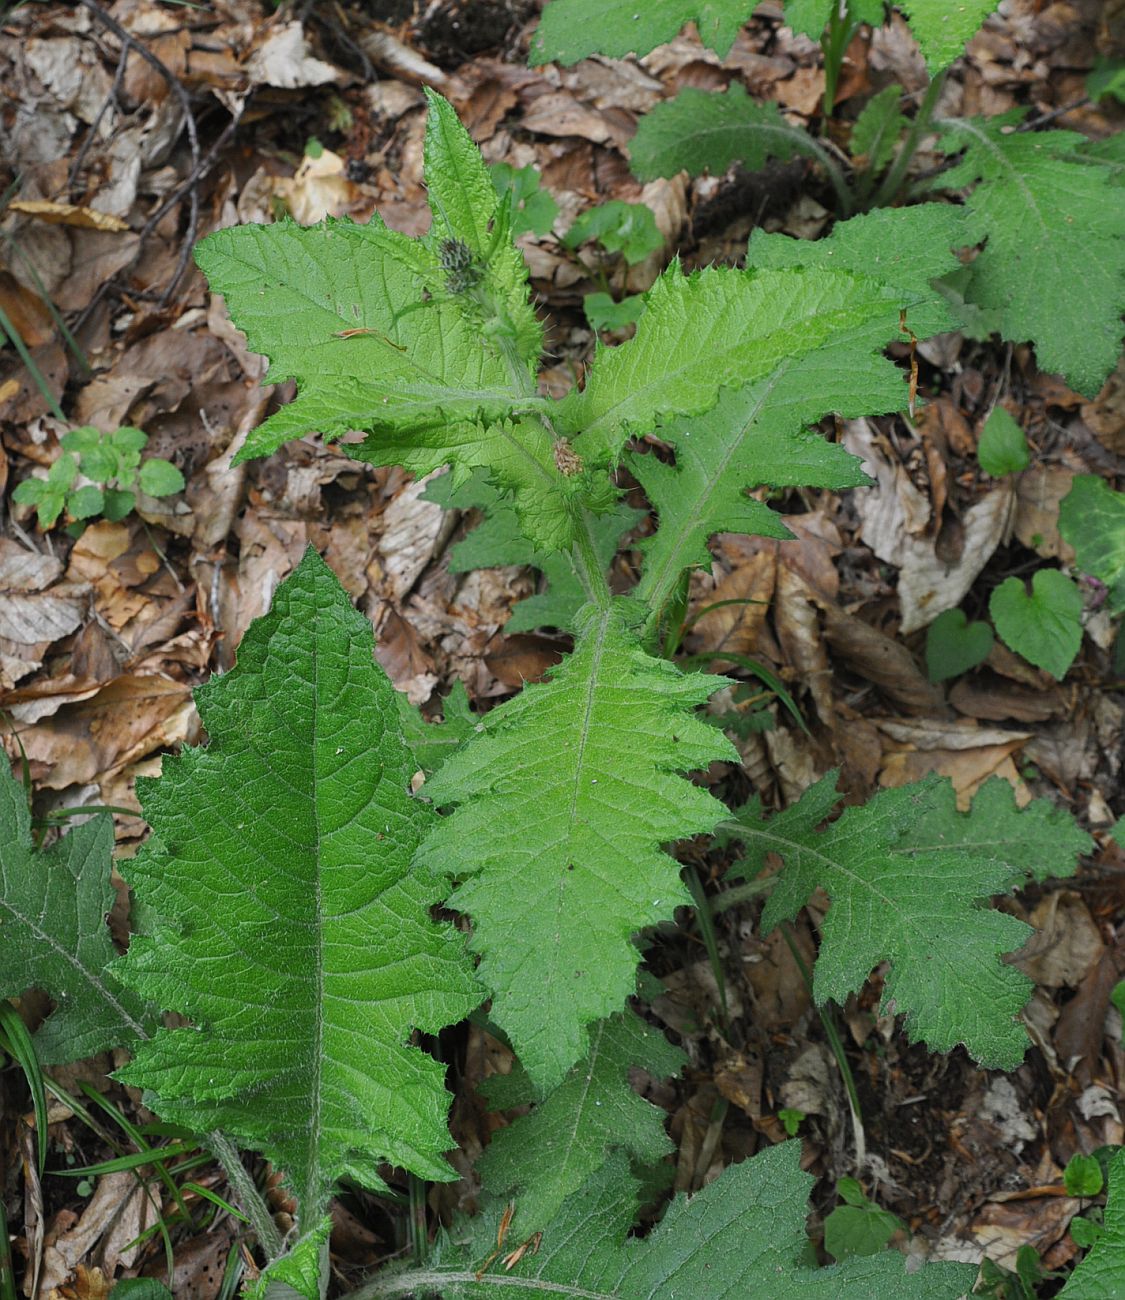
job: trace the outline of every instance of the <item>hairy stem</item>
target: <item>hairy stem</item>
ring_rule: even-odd
[[[264,1200],[246,1169],[235,1146],[226,1134],[217,1129],[206,1135],[206,1143],[222,1166],[239,1203],[248,1218],[260,1245],[270,1260],[275,1259],[284,1252],[284,1243],[280,1232]]]

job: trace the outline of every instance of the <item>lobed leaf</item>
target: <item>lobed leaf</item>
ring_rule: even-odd
[[[684,170],[697,177],[707,171],[719,176],[737,161],[749,170],[761,170],[771,158],[783,161],[802,156],[819,157],[821,150],[804,129],[786,121],[775,102],[756,103],[741,84],[735,81],[721,94],[694,88],[684,89],[672,99],[656,104],[641,120],[630,146],[631,169],[641,181],[673,176]]]
[[[627,1236],[637,1210],[639,1184],[618,1155],[569,1199],[544,1235],[537,1253],[527,1252],[508,1272],[485,1273],[478,1279],[470,1264],[488,1255],[491,1241],[481,1230],[426,1273],[403,1274],[401,1291],[389,1278],[379,1294],[404,1295],[406,1282],[422,1290],[427,1283],[449,1300],[503,1300],[507,1297],[548,1295],[599,1300],[651,1300],[655,1297],[704,1297],[708,1300],[757,1296],[778,1300],[958,1300],[972,1288],[976,1267],[953,1263],[928,1264],[910,1274],[903,1256],[894,1251],[821,1269],[809,1266],[810,1245],[804,1228],[813,1178],[800,1170],[800,1142],[784,1142],[734,1166],[693,1197],[677,1196],[659,1225],[644,1239]]]
[[[646,655],[630,627],[629,601],[587,610],[578,620],[580,632],[574,653],[543,683],[532,686],[479,721],[480,732],[446,762],[424,791],[439,805],[457,805],[422,844],[418,862],[436,871],[466,877],[447,901],[473,918],[472,948],[481,954],[479,976],[493,995],[492,1016],[509,1035],[528,1074],[542,1094],[556,1086],[590,1047],[585,1025],[619,1011],[634,987],[637,952],[631,937],[640,929],[671,917],[676,906],[690,901],[676,863],[659,846],[712,828],[726,811],[716,799],[677,775],[736,755],[728,740],[691,713],[721,684],[721,678],[680,673],[672,664]]]
[[[953,318],[931,281],[957,263],[951,250],[960,221],[954,210],[933,205],[896,212],[877,212],[837,224],[829,238],[815,242],[755,234],[747,253],[749,265],[769,272],[856,273],[866,265],[881,282],[875,298],[814,345],[800,344],[774,360],[770,369],[753,384],[724,392],[711,410],[692,419],[665,421],[658,435],[676,449],[674,468],[652,455],[629,454],[627,463],[660,515],[660,530],[638,544],[646,560],[637,598],[660,603],[684,568],[711,563],[706,544],[713,533],[731,531],[786,538],[788,531],[773,510],[744,494],[747,487],[806,485],[839,489],[868,483],[859,462],[844,449],[805,429],[831,412],[849,418],[903,409],[908,399],[904,373],[881,354],[888,343],[903,336],[900,312],[905,312],[911,328],[922,337],[953,326]],[[870,279],[860,282],[872,293]]]
[[[611,1150],[625,1151],[640,1165],[655,1164],[675,1148],[664,1130],[664,1113],[640,1097],[629,1085],[629,1071],[636,1066],[658,1079],[677,1073],[687,1059],[683,1053],[631,1010],[599,1022],[590,1032],[590,1052],[532,1112],[496,1132],[477,1167],[486,1193],[515,1201],[513,1228],[520,1240],[546,1227],[567,1201],[606,1161]],[[490,1102],[509,1108],[535,1101],[535,1088],[517,1065],[518,1079],[511,1076],[486,1081],[483,1089]],[[504,1084],[501,1099],[499,1089],[488,1085]]]
[[[211,742],[165,761],[161,780],[141,782],[139,793],[154,834],[129,866],[129,878],[151,921],[116,968],[122,980],[161,1007],[192,1019],[192,1028],[161,1029],[117,1076],[152,1093],[152,1108],[166,1120],[204,1132],[221,1128],[285,1170],[300,1205],[298,1236],[315,1231],[337,1179],[347,1176],[379,1188],[378,1164],[389,1161],[436,1180],[455,1177],[441,1155],[450,1145],[443,1066],[407,1042],[413,1028],[434,1032],[465,1015],[480,1000],[461,935],[429,914],[447,887],[440,873],[410,864],[413,852],[435,816],[408,791],[415,764],[399,733],[395,692],[373,659],[371,627],[312,549],[277,591],[271,611],[247,630],[234,670],[202,687],[195,697]]]
[[[767,852],[779,854],[784,865],[762,915],[764,933],[795,916],[817,887],[825,890],[831,900],[814,975],[814,999],[843,1001],[861,987],[875,966],[888,961],[882,1006],[905,1014],[907,1032],[936,1051],[948,1051],[961,1042],[976,1060],[992,1068],[1013,1069],[1022,1059],[1028,1039],[1017,1017],[1031,993],[1032,983],[1000,957],[1020,947],[1031,932],[1021,921],[983,905],[991,894],[1007,891],[1028,862],[1033,838],[1038,834],[1038,876],[1073,872],[1075,852],[1086,845],[1064,819],[1053,820],[1038,803],[1014,838],[997,844],[997,825],[1010,837],[1015,814],[995,788],[979,796],[967,817],[952,811],[947,783],[937,777],[877,793],[865,806],[847,807],[835,821],[818,829],[840,804],[834,771],[812,786],[794,806],[766,820],[754,805],[739,815],[749,852],[736,874],[752,875],[763,868]]]
[[[703,44],[725,58],[743,24],[748,21],[754,6],[751,0],[649,0],[642,6],[634,0],[553,0],[546,7],[531,44],[530,63],[535,66],[554,61],[566,66],[597,53],[619,58],[632,54],[645,55],[657,46],[672,40],[687,22],[695,23]]]
[[[1112,371],[1121,352],[1121,314],[1125,307],[1125,229],[1111,164],[1079,150],[1087,141],[1079,134],[1066,131],[1020,132],[1023,109],[991,118],[943,122],[940,143],[946,153],[964,155],[939,181],[943,188],[973,187],[965,202],[968,238],[983,245],[969,269],[967,296],[1011,341],[1033,341],[1041,369],[1060,372],[1071,387],[1092,398]]]
[[[6,760],[0,760],[0,987],[0,998],[16,997],[34,988],[51,996],[57,1007],[34,1036],[37,1055],[43,1064],[63,1064],[144,1038],[153,1025],[154,1015],[141,998],[118,981],[114,960],[117,956],[105,920],[116,899],[111,880],[113,828],[112,818],[100,815],[75,827],[46,850],[34,850],[28,805],[23,787],[11,774]]]
[[[743,388],[847,334],[886,320],[891,299],[900,296],[877,281],[842,271],[817,269],[751,270],[711,268],[685,277],[674,263],[646,296],[646,308],[632,340],[617,347],[598,351],[582,392],[572,392],[559,407],[556,425],[573,436],[574,449],[590,463],[614,462],[629,436],[647,434],[668,417],[701,415],[714,405],[722,387]]]

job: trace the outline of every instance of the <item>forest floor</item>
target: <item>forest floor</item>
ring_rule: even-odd
[[[825,81],[818,46],[780,26],[780,5],[764,3],[722,61],[688,33],[644,58],[528,68],[535,0],[344,0],[273,7],[262,0],[19,5],[1,18],[0,303],[35,367],[8,346],[0,350],[0,497],[56,457],[67,428],[137,426],[183,472],[187,489],[72,537],[11,503],[0,518],[0,730],[11,759],[26,754],[39,812],[101,804],[136,810],[135,777],[159,773],[162,753],[202,738],[191,689],[233,663],[238,641],[311,542],[324,556],[378,633],[377,657],[396,685],[433,717],[456,679],[484,710],[546,673],[569,643],[557,635],[504,632],[510,606],[535,590],[535,571],[517,567],[451,574],[447,552],[473,521],[430,504],[406,472],[362,466],[311,436],[232,470],[244,436],[292,390],[271,385],[189,256],[195,239],[234,222],[381,216],[414,236],[430,223],[421,174],[425,84],[451,99],[489,162],[536,167],[560,210],[552,234],[522,237],[551,353],[543,384],[560,394],[579,379],[596,343],[581,306],[590,291],[642,292],[676,254],[689,267],[739,263],[752,228],[812,237],[831,223],[831,195],[804,162],[640,185],[630,174],[627,149],[639,115],[687,85],[720,90],[735,81],[817,130]],[[1035,368],[1030,349],[948,335],[919,345],[919,418],[855,421],[834,431],[875,470],[876,487],[839,494],[804,491],[779,500],[796,541],[716,537],[713,573],[694,577],[690,610],[726,601],[691,625],[687,651],[754,657],[787,685],[804,726],[766,690],[754,701],[773,723],[740,739],[743,769],[706,775],[724,794],[780,807],[839,765],[850,802],[933,771],[949,777],[963,802],[991,775],[1070,808],[1098,845],[1073,879],[1029,889],[1004,904],[1042,932],[1017,963],[1037,984],[1029,1015],[1035,1045],[1020,1070],[1004,1076],[911,1045],[880,1007],[876,983],[839,1012],[871,1154],[866,1190],[946,1258],[986,1253],[1008,1267],[1027,1244],[1054,1270],[1076,1256],[1067,1226],[1082,1204],[1065,1194],[1060,1173],[1073,1153],[1124,1142],[1122,1023],[1109,998],[1125,969],[1125,853],[1107,833],[1124,811],[1125,683],[1109,620],[1090,618],[1080,658],[1061,683],[1001,647],[948,688],[927,679],[924,630],[903,631],[903,606],[964,565],[973,573],[962,608],[979,617],[999,581],[1072,556],[1057,529],[1057,507],[1077,473],[1121,477],[1125,452],[1125,367],[1090,401]],[[727,1023],[702,935],[689,916],[649,964],[666,989],[653,1010],[690,1058],[681,1078],[649,1085],[647,1096],[667,1111],[678,1191],[694,1189],[782,1133],[779,1108],[804,1112],[805,1165],[820,1179],[815,1207],[827,1209],[854,1147],[839,1074],[795,958],[779,933],[760,939],[749,906],[720,914]],[[117,1276],[168,1276],[152,1212],[131,1174],[36,1180],[22,1075],[0,1072],[0,1192],[12,1226],[17,1277],[38,1267],[40,1295],[92,1300]],[[1086,78],[1100,56],[1115,54],[1104,7],[1090,0],[1010,0],[973,41],[945,88],[945,111],[994,114],[1019,105],[1095,137],[1121,127],[1122,106],[1087,99]],[[475,1028],[458,1041],[460,1091],[452,1118],[464,1179],[429,1194],[431,1223],[472,1201],[471,1165],[495,1124],[473,1086],[505,1065],[503,1047]],[[892,80],[919,91],[925,69],[899,16],[852,42],[828,135],[847,133],[863,98]],[[633,268],[564,247],[558,236],[582,210],[615,198],[651,207],[665,245]],[[338,1202],[331,1254],[338,1285],[352,1283],[403,1246],[403,1217],[377,1198],[351,1193]],[[177,1295],[214,1300],[240,1224],[189,1195],[195,1214],[172,1227]],[[989,480],[974,458],[983,418],[1000,401],[1027,433],[1033,461],[1021,475]],[[48,1169],[94,1162],[111,1150],[77,1114],[53,1106]],[[106,1055],[54,1073],[72,1095],[91,1084],[135,1117],[140,1099],[106,1077],[116,1063]],[[119,857],[135,853],[146,824],[124,810],[116,816]],[[812,906],[796,928],[796,950],[812,957],[820,913]],[[225,1195],[221,1171],[205,1166],[193,1180]],[[693,863],[708,886],[724,865],[700,854]]]

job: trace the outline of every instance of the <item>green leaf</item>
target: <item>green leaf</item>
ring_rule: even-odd
[[[139,455],[149,441],[148,435],[141,430],[131,426],[122,426],[109,435],[110,442],[122,453]]]
[[[105,435],[99,430],[92,426],[83,426],[69,431],[60,438],[60,444],[65,450],[79,453],[92,450],[101,444]]]
[[[1091,1156],[1078,1153],[1070,1158],[1063,1172],[1063,1180],[1067,1195],[1073,1197],[1088,1198],[1098,1196],[1103,1189],[1104,1181],[1101,1167],[1097,1159]]]
[[[926,665],[928,678],[934,683],[958,676],[984,661],[992,649],[994,638],[988,623],[977,621],[970,623],[962,609],[951,609],[942,612],[928,627],[926,645]]]
[[[101,815],[77,826],[48,849],[34,852],[27,799],[23,787],[11,774],[6,759],[0,762],[0,931],[5,939],[0,947],[0,998],[16,997],[34,988],[49,994],[57,1006],[35,1036],[36,1051],[42,1064],[64,1064],[144,1037],[153,1020],[141,999],[120,983],[111,964],[116,955],[105,919],[116,899],[111,880],[111,856],[114,840],[112,818]]]
[[[183,491],[185,486],[185,480],[180,470],[172,463],[164,459],[154,457],[146,460],[141,464],[139,472],[139,488],[151,497],[164,497]]]
[[[196,258],[254,349],[270,356],[269,382],[296,378],[299,395],[251,434],[238,459],[268,454],[286,441],[316,429],[331,439],[353,430],[370,434],[364,443],[346,448],[349,454],[377,465],[398,464],[419,475],[451,463],[458,483],[477,467],[486,467],[495,482],[511,492],[525,529],[549,550],[565,547],[574,538],[574,499],[582,486],[558,470],[554,439],[541,420],[522,417],[545,406],[534,388],[542,333],[529,299],[526,264],[510,241],[506,218],[479,153],[446,101],[430,93],[424,173],[434,215],[433,234],[417,241],[388,229],[377,217],[364,227],[340,220],[307,229],[287,222],[220,230],[200,243]]]
[[[133,491],[106,488],[103,493],[104,497],[103,513],[105,518],[112,522],[116,522],[126,517],[135,506],[135,495]]]
[[[684,169],[695,177],[706,171],[719,176],[737,161],[751,171],[763,168],[769,159],[787,160],[797,156],[818,157],[820,150],[804,129],[788,123],[774,102],[756,103],[737,80],[723,94],[689,87],[670,100],[658,103],[642,118],[630,147],[632,173],[643,181],[672,176]]]
[[[904,88],[893,82],[868,101],[858,117],[852,131],[850,149],[853,156],[866,158],[868,169],[873,172],[879,172],[891,162],[899,136],[909,124],[909,119],[899,110]]]
[[[402,1275],[403,1289],[383,1292],[403,1296],[428,1284],[449,1300],[505,1300],[509,1297],[553,1295],[598,1300],[652,1300],[656,1297],[756,1297],[771,1300],[958,1300],[972,1288],[976,1267],[952,1263],[928,1264],[909,1274],[902,1256],[894,1252],[823,1269],[808,1267],[809,1242],[804,1229],[813,1178],[799,1169],[800,1142],[785,1142],[732,1167],[690,1199],[678,1195],[661,1222],[644,1239],[627,1236],[637,1209],[638,1185],[621,1156],[613,1157],[563,1208],[543,1237],[538,1253],[528,1252],[507,1272],[485,1273],[478,1283],[471,1266],[489,1255],[493,1242],[481,1228],[462,1251],[424,1273]]]
[[[610,294],[598,291],[585,295],[583,301],[583,310],[589,325],[595,331],[609,331],[623,329],[639,320],[645,308],[644,295],[629,295],[617,302]]]
[[[642,261],[650,254],[663,248],[663,240],[652,211],[646,204],[627,203],[615,200],[589,209],[579,215],[562,240],[565,247],[573,249],[588,241],[597,241],[608,253],[621,253],[630,266]]]
[[[629,436],[649,434],[661,420],[677,416],[700,416],[714,405],[722,387],[743,388],[845,336],[864,336],[866,354],[882,347],[889,336],[883,329],[892,305],[903,297],[890,286],[840,270],[710,268],[685,277],[675,262],[646,294],[646,308],[633,339],[617,347],[598,351],[582,392],[572,392],[558,408],[556,424],[574,436],[574,447],[583,458],[598,464],[615,461]],[[897,330],[898,306],[893,313]]]
[[[501,162],[489,164],[489,175],[501,205],[507,201],[513,206],[511,232],[513,238],[529,231],[540,236],[549,235],[558,212],[558,204],[549,192],[541,189],[541,175],[536,167],[528,165],[517,170],[509,164]]]
[[[904,787],[880,791],[866,805],[846,808],[836,820],[817,830],[840,804],[834,771],[810,788],[797,804],[767,820],[753,804],[739,816],[749,855],[736,872],[749,877],[762,870],[768,852],[779,854],[784,864],[762,916],[763,933],[794,917],[816,889],[823,888],[830,900],[812,986],[816,1002],[845,1001],[880,963],[889,961],[881,1006],[904,1015],[907,1034],[942,1052],[962,1042],[973,1058],[991,1068],[1013,1069],[1023,1059],[1028,1037],[1016,1018],[1031,994],[1031,981],[1000,957],[1022,946],[1031,932],[1021,921],[986,906],[988,896],[1008,889],[1013,872],[1001,853],[971,841],[989,830],[974,807],[966,842],[915,842],[913,829],[942,808],[942,780],[935,777]]]
[[[731,531],[783,537],[789,533],[769,507],[745,495],[746,487],[808,485],[839,489],[869,482],[857,458],[805,428],[833,411],[847,418],[904,409],[908,400],[904,373],[881,354],[887,343],[901,336],[900,312],[905,310],[913,328],[922,336],[952,327],[953,319],[930,282],[956,262],[951,247],[959,220],[951,210],[932,205],[896,212],[882,211],[837,224],[830,238],[812,243],[780,236],[754,236],[747,256],[757,275],[803,270],[808,279],[793,281],[793,292],[811,291],[821,275],[851,274],[868,264],[881,283],[876,289],[868,278],[860,281],[868,306],[853,298],[854,317],[838,319],[817,345],[810,339],[793,341],[757,381],[740,390],[727,390],[710,411],[689,421],[665,421],[658,434],[675,448],[675,468],[650,455],[630,454],[627,462],[661,516],[656,535],[639,543],[646,562],[637,598],[661,603],[684,568],[711,563],[706,544],[713,533]]]
[[[66,488],[53,484],[46,479],[32,477],[22,480],[13,490],[11,495],[13,503],[36,506],[38,522],[42,528],[48,529],[54,525],[62,511],[66,500]]]
[[[1059,504],[1059,532],[1075,549],[1077,567],[1095,577],[1107,587],[1107,607],[1114,614],[1125,612],[1125,493],[1113,491],[1099,476],[1079,475],[1074,478],[1070,492]]]
[[[948,66],[964,52],[964,47],[980,28],[985,18],[996,9],[998,0],[959,0],[955,5],[946,0],[907,0],[896,4],[907,16],[911,30],[917,40],[931,75]]]
[[[712,828],[727,811],[713,796],[677,775],[736,755],[731,743],[692,713],[722,682],[713,676],[680,673],[671,663],[645,655],[628,623],[635,617],[631,603],[619,601],[605,609],[589,608],[578,620],[580,632],[575,651],[544,683],[533,685],[480,720],[481,732],[447,761],[423,791],[439,805],[458,805],[427,837],[418,862],[464,878],[448,903],[473,918],[472,948],[481,954],[480,976],[493,995],[492,1016],[507,1033],[537,1090],[548,1092],[590,1048],[585,1025],[619,1011],[634,987],[638,954],[631,937],[640,929],[668,918],[691,898],[680,880],[678,864],[659,846]]]
[[[587,600],[573,551],[541,553],[525,538],[514,509],[479,471],[461,487],[454,488],[449,474],[433,480],[422,497],[449,509],[479,509],[485,512],[486,520],[450,549],[449,572],[460,573],[483,568],[522,565],[535,566],[543,575],[546,589],[515,604],[504,630],[513,633],[549,626],[572,631],[576,614]],[[589,527],[593,546],[604,574],[608,572],[623,534],[635,525],[644,513],[619,502],[608,513],[590,516]]]
[[[820,38],[829,20],[831,10],[839,4],[839,0],[785,0],[783,8],[783,21],[793,32],[806,35],[816,41]],[[847,0],[848,15],[857,21],[879,26],[884,22],[884,8],[882,0]]]
[[[1109,1187],[1104,1218],[1104,1232],[1075,1270],[1059,1294],[1061,1300],[1120,1300],[1122,1293],[1122,1280],[1125,1276],[1125,1149],[1114,1156],[1109,1168]]]
[[[826,1217],[824,1223],[824,1248],[838,1262],[852,1258],[874,1256],[883,1251],[896,1231],[905,1229],[906,1225],[895,1215],[882,1209],[862,1196],[858,1204],[851,1203],[836,1207]]]
[[[415,761],[427,776],[437,771],[448,756],[459,748],[476,727],[478,719],[472,711],[468,694],[463,682],[456,680],[443,703],[443,720],[439,722],[427,722],[402,692],[396,692],[396,701],[404,740],[413,753]]]
[[[1073,581],[1057,569],[1040,569],[1032,575],[1030,596],[1022,579],[1013,576],[1008,578],[994,590],[990,598],[989,611],[998,634],[1008,647],[1036,666],[1042,668],[1058,680],[1063,678],[1077,655],[1081,644],[1083,602],[1081,592]]]
[[[920,852],[948,850],[976,853],[1006,865],[1009,872],[1004,889],[1020,887],[1029,878],[1040,881],[1074,875],[1079,855],[1094,852],[1093,838],[1078,827],[1070,813],[1045,799],[1034,800],[1022,808],[1017,805],[1011,784],[998,776],[984,782],[974,797],[970,814],[958,812],[952,784],[942,781],[935,788],[926,806],[895,846],[901,851]]]
[[[70,453],[62,453],[49,467],[47,475],[47,482],[54,488],[68,489],[73,486],[78,474],[78,458]]]
[[[258,1278],[244,1293],[246,1300],[294,1300],[297,1296],[309,1300],[323,1300],[327,1281],[327,1244],[332,1228],[332,1218],[325,1214],[314,1227],[289,1245],[286,1254],[271,1262]]]
[[[1125,63],[1112,61],[1099,56],[1094,68],[1087,76],[1086,84],[1087,92],[1091,99],[1095,100],[1109,96],[1125,104]]]
[[[1031,462],[1026,436],[1022,428],[1005,408],[997,405],[989,415],[982,430],[978,446],[978,460],[981,467],[990,476],[997,477],[1022,471]]]
[[[105,504],[105,495],[103,489],[93,485],[89,485],[75,490],[68,494],[66,501],[67,512],[76,520],[85,520],[98,515],[103,511]]]
[[[1121,200],[1112,183],[1112,167],[1076,151],[1087,142],[1080,134],[1064,131],[1020,132],[1021,109],[994,118],[953,120],[944,123],[939,144],[949,155],[964,152],[963,158],[937,182],[943,188],[973,187],[965,202],[969,240],[985,244],[971,264],[967,298],[986,313],[993,313],[1003,337],[1015,342],[1033,340],[1041,369],[1060,372],[1071,387],[1092,398],[1112,371],[1121,352],[1121,314],[1125,306],[1125,224],[1120,219]]]
[[[205,1132],[220,1128],[285,1171],[299,1204],[297,1236],[316,1231],[341,1176],[380,1188],[379,1163],[391,1162],[438,1181],[456,1177],[441,1155],[453,1144],[446,1125],[445,1067],[408,1043],[414,1028],[433,1033],[466,1014],[479,1000],[461,935],[429,914],[448,887],[440,874],[410,863],[413,852],[435,815],[408,791],[416,762],[400,737],[394,689],[373,659],[371,627],[312,548],[277,591],[270,612],[251,626],[240,645],[236,667],[195,693],[210,744],[164,760],[161,780],[140,782],[139,793],[153,835],[128,867],[129,882],[146,911],[146,927],[117,967],[120,977],[161,1007],[191,1019],[193,1027],[160,1030],[116,1077],[151,1092],[151,1107],[165,1120]]]
[[[643,55],[674,38],[687,22],[695,22],[703,44],[725,58],[743,24],[749,20],[754,7],[753,0],[647,0],[643,6],[632,0],[555,0],[547,5],[531,43],[530,62],[534,66],[553,61],[567,66],[598,52],[618,59],[630,54]]]
[[[118,452],[107,440],[81,451],[81,465],[83,474],[96,483],[105,484],[115,479],[121,468]]]
[[[495,1133],[477,1169],[486,1192],[515,1200],[514,1232],[519,1241],[545,1227],[574,1193],[604,1164],[610,1150],[625,1150],[639,1165],[655,1164],[675,1148],[663,1129],[664,1113],[636,1094],[629,1085],[629,1070],[637,1066],[658,1079],[677,1073],[687,1058],[662,1035],[630,1010],[598,1023],[590,1032],[590,1052],[534,1111]],[[513,1094],[509,1075],[503,1101],[505,1108],[534,1101],[535,1089],[526,1079],[526,1092]]]

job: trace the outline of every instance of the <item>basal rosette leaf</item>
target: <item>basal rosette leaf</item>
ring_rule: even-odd
[[[752,875],[763,867],[766,853],[778,853],[784,865],[763,913],[764,932],[793,917],[818,887],[831,899],[814,976],[815,1000],[844,1002],[882,961],[890,962],[882,1005],[905,1015],[908,1034],[940,1052],[962,1043],[975,1059],[992,1068],[1015,1069],[1026,1051],[1027,1035],[1017,1018],[1031,993],[1031,981],[1000,958],[1022,946],[1032,931],[1021,922],[986,905],[990,895],[1008,891],[1027,858],[1027,843],[996,844],[994,816],[1008,829],[1016,815],[990,792],[959,826],[938,777],[878,793],[864,806],[846,808],[836,820],[823,825],[839,806],[835,771],[811,787],[796,805],[766,820],[752,807],[740,817],[748,855],[737,874]],[[1042,832],[1043,871],[1060,875],[1073,871],[1078,841],[1065,825],[1052,825],[1037,805],[1026,828]]]
[[[771,159],[783,161],[796,157],[819,157],[822,149],[803,128],[787,122],[775,102],[757,103],[739,82],[734,82],[722,94],[689,87],[671,99],[657,104],[642,118],[630,146],[631,167],[637,178],[644,181],[673,176],[684,170],[695,176],[707,171],[719,176],[737,161],[749,170],[760,170]]]
[[[686,277],[675,263],[654,284],[632,341],[597,353],[583,390],[571,394],[559,407],[557,426],[574,436],[574,449],[592,464],[615,461],[629,436],[647,434],[668,417],[701,415],[714,405],[722,387],[742,388],[772,373],[780,363],[810,354],[838,336],[887,317],[888,303],[899,294],[877,281],[843,271],[799,268],[745,271],[713,267]]]
[[[664,1113],[637,1094],[629,1084],[629,1071],[636,1066],[658,1079],[677,1073],[687,1058],[658,1031],[630,1010],[592,1026],[589,1053],[532,1112],[495,1132],[477,1168],[486,1193],[514,1202],[512,1232],[519,1241],[546,1227],[566,1202],[605,1162],[611,1150],[624,1150],[640,1165],[653,1165],[675,1148],[664,1130]],[[520,1077],[505,1076],[486,1081],[483,1090],[492,1104],[509,1108],[535,1101],[535,1088],[517,1066]]]
[[[530,61],[533,66],[553,61],[568,66],[595,53],[621,58],[630,54],[645,55],[657,46],[672,40],[686,23],[694,21],[703,44],[725,58],[742,25],[749,20],[754,7],[752,0],[649,0],[643,7],[630,0],[554,0],[545,7],[542,18],[532,39]]]
[[[320,1222],[333,1186],[344,1175],[378,1188],[378,1164],[389,1161],[436,1180],[455,1176],[441,1156],[450,1146],[443,1067],[407,1041],[415,1028],[433,1033],[467,1013],[480,1000],[461,935],[429,915],[448,887],[432,868],[411,867],[411,856],[435,815],[408,791],[416,763],[400,736],[393,688],[373,659],[373,633],[323,561],[312,550],[276,593],[271,611],[244,636],[235,668],[196,693],[209,744],[165,760],[161,780],[142,782],[140,793],[153,836],[128,867],[128,877],[150,920],[117,967],[120,978],[162,1008],[190,1018],[193,1027],[159,1030],[118,1077],[150,1091],[152,1108],[165,1119],[204,1132],[221,1129],[284,1169],[300,1205],[299,1230],[308,1234]]]
[[[917,40],[931,75],[946,67],[964,53],[964,47],[980,28],[986,17],[996,9],[998,0],[959,0],[954,5],[947,0],[906,0],[896,6],[906,14],[912,32]]]
[[[1080,134],[1064,131],[1026,132],[1018,130],[1023,110],[988,119],[960,119],[943,122],[940,143],[946,153],[965,155],[939,182],[942,188],[973,187],[965,201],[968,238],[984,244],[970,265],[966,296],[1010,341],[1034,341],[1039,367],[1062,374],[1069,385],[1092,398],[1114,368],[1121,351],[1121,314],[1125,306],[1125,225],[1111,165],[1080,149],[1087,143]]]
[[[736,756],[730,741],[691,712],[717,688],[717,678],[680,672],[672,664],[646,655],[625,615],[631,605],[620,602],[583,612],[576,649],[549,677],[481,719],[480,729],[423,790],[437,805],[456,805],[424,842],[418,861],[434,870],[466,877],[447,901],[473,919],[472,947],[481,955],[480,978],[493,995],[492,1016],[507,1033],[539,1093],[547,1093],[590,1048],[586,1025],[619,1011],[634,987],[638,954],[631,937],[639,930],[670,917],[676,906],[690,901],[676,863],[660,846],[710,829],[726,814],[722,804],[679,774]]]
[[[135,992],[118,982],[113,964],[117,955],[105,920],[116,899],[111,877],[113,839],[113,819],[101,815],[76,827],[46,850],[34,849],[25,790],[11,774],[5,757],[0,757],[0,997],[12,998],[36,988],[50,996],[57,1006],[35,1035],[36,1054],[43,1064],[62,1064],[143,1038],[153,1025],[153,1012]]]
[[[748,1297],[776,1300],[959,1300],[972,1289],[977,1269],[957,1263],[926,1264],[911,1273],[903,1256],[894,1250],[822,1269],[808,1266],[809,1243],[805,1228],[813,1178],[800,1170],[800,1142],[785,1142],[725,1170],[722,1175],[693,1197],[677,1196],[656,1228],[644,1238],[628,1236],[638,1209],[639,1186],[622,1156],[615,1156],[569,1199],[543,1234],[537,1252],[528,1251],[506,1272],[497,1264],[478,1277],[476,1270],[494,1249],[494,1237],[483,1224],[466,1240],[446,1244],[430,1269],[401,1275],[401,1289],[387,1280],[381,1295],[408,1295],[430,1287],[448,1300],[506,1300],[514,1296],[567,1296],[595,1300],[678,1300],[679,1296],[711,1300]]]

